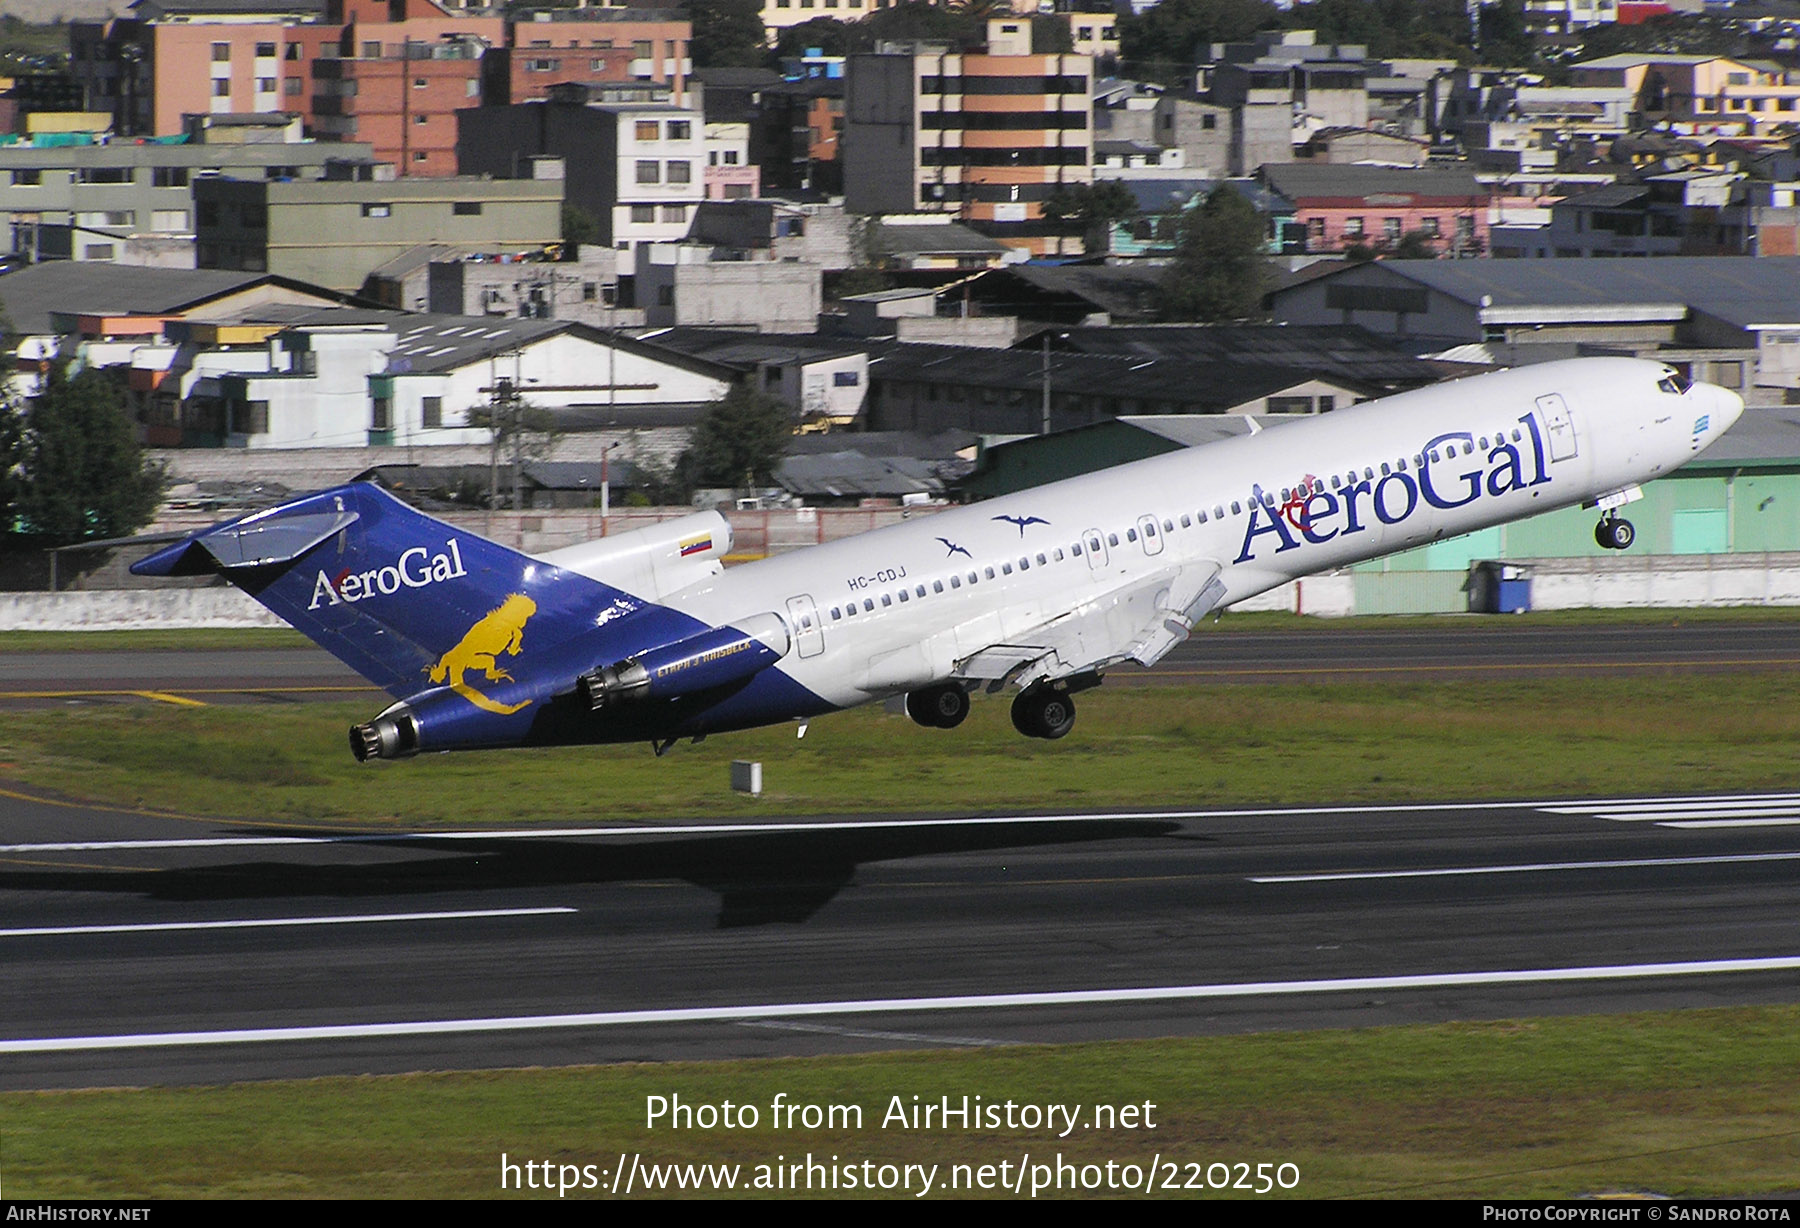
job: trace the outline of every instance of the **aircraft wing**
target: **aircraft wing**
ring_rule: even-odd
[[[1192,626],[1220,603],[1227,590],[1220,578],[1222,564],[1210,562],[1203,565],[1169,568],[1103,593],[1031,629],[980,648],[959,659],[954,677],[989,681],[993,690],[1009,682],[1024,685],[1070,677],[1129,660],[1149,667],[1189,635]]]

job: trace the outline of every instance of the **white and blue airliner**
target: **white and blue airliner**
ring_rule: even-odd
[[[678,740],[813,716],[900,694],[918,724],[949,729],[964,720],[973,690],[1016,688],[1011,718],[1022,735],[1059,739],[1075,722],[1073,696],[1119,665],[1153,665],[1205,615],[1290,580],[1573,504],[1597,508],[1597,541],[1623,550],[1635,534],[1617,510],[1719,438],[1743,412],[1740,397],[1653,361],[1600,358],[1547,363],[1449,382],[1006,496],[727,570],[730,524],[712,511],[537,556],[519,553],[415,511],[369,483],[336,487],[204,530],[133,565],[147,576],[219,572],[398,701],[349,735],[357,758],[397,758],[425,751],[647,740],[661,751]]]

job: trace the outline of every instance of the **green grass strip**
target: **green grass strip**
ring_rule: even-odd
[[[233,818],[362,826],[463,826],[905,811],[972,813],[1066,808],[1201,808],[1242,805],[1534,798],[1792,787],[1794,746],[1800,743],[1800,674],[1734,674],[1430,683],[1147,687],[1083,693],[1075,732],[1054,744],[1021,738],[1011,727],[1005,697],[978,699],[969,721],[953,732],[926,730],[873,706],[815,720],[802,740],[791,725],[720,736],[657,760],[645,745],[462,753],[358,765],[349,754],[344,730],[375,713],[378,702],[190,708],[134,704],[9,714],[0,730],[0,780],[118,805]],[[731,759],[763,761],[766,793],[756,800],[728,791]]]
[[[0,1148],[6,1197],[499,1197],[502,1160],[588,1166],[609,1179],[622,1152],[656,1163],[736,1163],[748,1184],[762,1165],[803,1160],[935,1165],[946,1182],[952,1166],[1063,1160],[1073,1164],[1175,1162],[1181,1182],[1212,1163],[1293,1163],[1301,1179],[1292,1194],[1309,1197],[1562,1197],[1630,1190],[1688,1196],[1757,1194],[1793,1190],[1800,1143],[1800,1007],[1761,1008],[791,1060],[626,1066],[256,1083],[220,1087],[0,1095]],[[971,1096],[986,1102],[1083,1105],[1083,1126],[1065,1138],[1045,1129],[912,1129],[884,1120],[897,1096],[903,1107]],[[755,1129],[646,1128],[647,1098],[679,1096],[684,1103],[757,1107]],[[770,1128],[777,1093],[791,1103],[861,1107],[862,1127]],[[1089,1107],[1148,1104],[1155,1129],[1089,1128]],[[1169,1193],[1221,1197],[1242,1191],[1177,1190]]]

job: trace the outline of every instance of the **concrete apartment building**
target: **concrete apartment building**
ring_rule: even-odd
[[[1093,147],[1090,114],[1093,60],[1078,54],[1031,54],[1029,19],[990,20],[985,54],[959,54],[941,46],[891,45],[873,54],[850,56],[847,78],[844,176],[847,208],[853,213],[949,213],[1001,242],[1039,255],[1080,253],[1080,238],[1042,214],[1042,201],[1059,188],[1092,182]]]
[[[195,267],[192,183],[203,176],[225,175],[239,178],[316,180],[325,176],[330,159],[369,157],[367,146],[328,145],[285,139],[298,136],[298,123],[290,117],[266,116],[201,116],[190,125],[193,139],[184,144],[12,145],[0,147],[0,207],[11,236],[11,251],[32,261],[60,259],[158,264],[167,267]]]
[[[490,92],[501,103],[541,96],[559,81],[632,81],[660,83],[678,103],[688,92],[690,23],[675,9],[474,9],[410,0],[142,0],[133,19],[71,23],[71,69],[87,90],[91,106],[113,113],[116,130],[125,135],[167,135],[180,131],[184,114],[289,111],[305,115],[308,134],[324,140],[365,143],[404,175],[454,175],[455,110],[480,105]]]
[[[1573,64],[1570,71],[1575,85],[1631,90],[1639,119],[1648,126],[1666,125],[1674,132],[1756,136],[1778,125],[1792,126],[1800,117],[1800,75],[1773,62],[1746,62],[1720,56],[1629,53]]]
[[[193,187],[197,229],[198,268],[265,271],[351,293],[361,286],[370,270],[426,242],[461,254],[539,251],[560,240],[563,193],[557,166],[539,166],[544,177],[509,180],[461,178],[359,181],[275,182],[213,178],[197,180]]]
[[[821,269],[819,265],[786,260],[713,260],[713,247],[701,243],[640,244],[636,250],[635,294],[648,326],[750,327],[758,331],[810,333],[817,329],[821,302]]]
[[[90,108],[111,112],[115,131],[121,136],[166,135],[182,131],[183,115],[198,113],[246,113],[294,109],[306,82],[307,64],[302,38],[324,14],[325,0],[138,0],[130,18],[70,22],[70,72],[86,91]]]
[[[565,160],[567,201],[592,216],[601,227],[600,241],[626,252],[645,242],[666,242],[684,239],[705,193],[707,154],[703,116],[698,109],[678,106],[655,93],[633,100],[628,90],[574,85],[557,87],[547,101],[459,111],[458,169],[462,175],[484,174],[504,178],[524,173],[531,159],[545,157]]]

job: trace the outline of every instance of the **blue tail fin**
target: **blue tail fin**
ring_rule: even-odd
[[[256,514],[210,528],[133,564],[132,571],[143,576],[219,572],[333,655],[399,699],[444,683],[490,712],[508,713],[512,706],[464,683],[456,654],[478,633],[495,644],[469,647],[468,654],[485,661],[486,679],[511,681],[494,656],[517,655],[526,636],[542,649],[643,608],[643,601],[587,577],[557,568],[420,513],[370,483],[358,483],[307,495]]]

